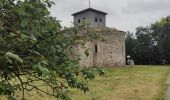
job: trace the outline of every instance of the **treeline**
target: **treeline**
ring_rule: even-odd
[[[162,19],[150,25],[151,26],[143,27],[142,26],[137,28],[136,29],[136,33],[133,33],[127,32],[126,37],[126,54],[131,56],[131,60],[132,58],[135,62],[135,64],[170,64],[170,16],[167,17]]]

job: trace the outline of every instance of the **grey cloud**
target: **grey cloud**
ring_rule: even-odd
[[[132,31],[134,32],[136,27],[141,26],[145,26],[151,24],[149,23],[153,23],[163,17],[170,15],[170,0],[91,0],[91,6],[92,8],[107,12],[108,13],[107,18],[107,26],[111,27],[115,27],[121,30],[126,31]],[[62,26],[65,26],[70,27],[71,25],[70,21],[71,23],[73,20],[73,16],[72,18],[71,14],[76,12],[87,8],[88,6],[88,0],[54,0],[56,4],[56,5],[51,8],[51,12],[52,16],[57,17],[57,19],[61,20],[62,22],[61,21]]]
[[[168,0],[146,0],[148,1],[142,0],[134,0],[136,1],[132,1],[128,3],[127,3],[126,7],[123,7],[122,10],[124,13],[144,13],[155,12],[166,11],[170,10],[170,1]]]

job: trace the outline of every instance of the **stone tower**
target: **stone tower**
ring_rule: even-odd
[[[93,39],[95,40],[88,41],[85,43],[85,47],[88,48],[89,56],[84,55],[84,51],[85,49],[80,46],[75,47],[79,50],[75,53],[78,53],[78,55],[81,55],[80,58],[81,59],[79,63],[80,66],[84,66],[88,67],[97,66],[109,67],[118,66],[124,66],[125,64],[125,32],[118,30],[114,28],[110,28],[106,27],[106,17],[107,13],[97,10],[93,9],[89,7],[89,8],[86,9],[72,14],[74,18],[74,25],[79,24],[85,21],[85,22],[89,23],[90,29],[94,29],[93,30],[98,36],[103,38],[106,41],[104,42],[97,40]],[[81,31],[77,33],[82,33],[83,31],[82,29]]]
[[[91,8],[87,8],[87,9],[77,12],[71,15],[75,16],[74,17],[74,24],[78,24],[82,22],[82,21],[86,21],[89,25],[89,26],[94,28],[101,27],[106,27],[106,17],[107,13],[97,10]]]

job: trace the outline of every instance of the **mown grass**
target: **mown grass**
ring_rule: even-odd
[[[170,66],[136,66],[132,69],[128,68],[105,68],[105,75],[103,76],[97,76],[94,80],[90,81],[89,80],[89,85],[90,91],[86,93],[80,92],[81,91],[75,89],[71,89],[71,93],[70,94],[72,99],[75,100],[164,100],[165,95],[165,91],[167,87],[165,83],[167,78],[170,73]],[[38,95],[34,96],[28,97],[28,100],[55,100],[55,98],[47,96],[39,96]]]
[[[75,89],[72,93],[72,96],[73,100],[164,100],[164,96],[166,88],[166,85],[165,85],[167,77],[170,72],[170,67],[168,66],[135,66],[135,67],[131,69],[127,68],[111,68],[105,69],[105,75],[102,77],[98,77],[94,80],[89,83],[90,91],[89,93],[83,94],[83,93],[76,90]]]

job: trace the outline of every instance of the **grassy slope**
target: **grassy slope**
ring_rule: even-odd
[[[89,83],[90,91],[89,93],[83,94],[83,93],[76,90],[73,91],[75,92],[72,92],[73,97],[72,95],[73,100],[164,100],[164,94],[166,87],[165,82],[167,77],[170,72],[170,67],[156,66],[136,66],[135,68],[131,69],[127,68],[115,69],[106,69],[106,73],[104,77],[97,77],[96,79]]]
[[[167,77],[170,72],[170,66],[135,66],[135,67],[131,69],[127,68],[109,68],[105,69],[105,75],[101,77],[97,76],[95,80],[89,81],[89,85],[90,91],[87,93],[80,92],[79,90],[73,89],[71,91],[71,95],[73,100],[164,100],[164,94],[166,87],[165,83]],[[27,99],[29,100],[55,100],[55,98],[47,96],[32,96]]]

